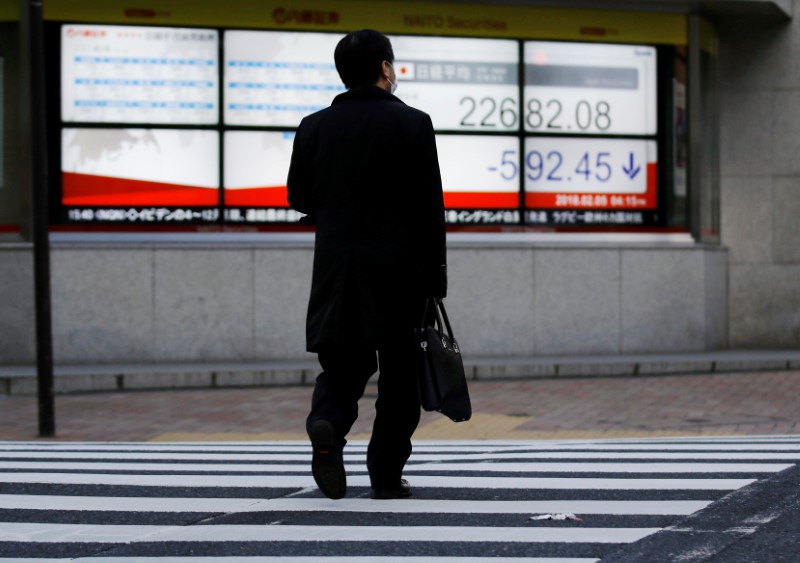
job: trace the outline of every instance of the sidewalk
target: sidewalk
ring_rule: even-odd
[[[470,422],[454,424],[437,413],[424,413],[416,439],[555,439],[720,435],[800,434],[800,369],[795,370],[618,377],[585,377],[471,381],[474,416]],[[56,439],[74,441],[164,441],[305,439],[304,421],[313,387],[307,385],[240,388],[104,392],[63,395],[56,397]],[[37,401],[35,396],[0,395],[0,440],[23,441],[37,438]],[[361,414],[349,439],[368,439],[376,390],[371,384],[361,404]]]

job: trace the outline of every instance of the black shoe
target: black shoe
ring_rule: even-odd
[[[411,487],[407,480],[401,479],[398,486],[390,488],[371,488],[371,499],[382,500],[407,498],[412,497]]]
[[[332,424],[326,420],[317,420],[311,428],[310,435],[313,449],[312,462],[312,473],[316,483],[322,493],[330,499],[342,499],[346,493],[346,477],[341,448],[337,442]]]

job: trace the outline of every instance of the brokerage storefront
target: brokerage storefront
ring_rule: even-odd
[[[324,107],[343,89],[331,60],[334,47],[344,31],[372,26],[391,35],[401,100],[432,115],[444,186],[451,276],[450,307],[463,347],[475,356],[519,357],[549,354],[609,354],[714,350],[730,344],[729,250],[720,236],[720,150],[719,27],[729,13],[690,13],[690,2],[664,2],[661,11],[626,9],[585,8],[461,3],[377,2],[228,2],[224,11],[215,3],[172,0],[154,7],[113,3],[45,1],[47,145],[52,253],[55,358],[63,363],[305,360],[303,325],[314,237],[286,202],[285,180],[295,128],[303,116]],[[0,260],[3,270],[0,363],[31,363],[34,353],[30,252],[29,159],[26,150],[24,29],[16,2],[4,2],[0,18],[4,33],[0,48],[3,103],[0,199]],[[744,2],[741,9],[770,25],[789,16],[780,2]],[[392,162],[386,170],[412,165]]]

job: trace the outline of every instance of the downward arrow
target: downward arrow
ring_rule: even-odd
[[[642,168],[640,166],[636,166],[634,162],[634,154],[632,151],[629,155],[629,166],[626,167],[624,164],[622,168],[625,173],[630,179],[634,179],[638,174]]]

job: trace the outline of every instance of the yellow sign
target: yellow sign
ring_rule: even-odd
[[[364,28],[375,28],[387,33],[401,34],[551,39],[624,43],[685,44],[687,37],[685,14],[519,6],[510,6],[378,0],[344,0],[333,2],[318,0],[291,1],[229,0],[223,3],[210,0],[91,0],[48,0],[45,4],[45,19],[57,21],[165,25],[180,25],[239,28],[312,30],[319,31],[346,31]]]
[[[19,21],[19,0],[0,0],[0,21]]]

